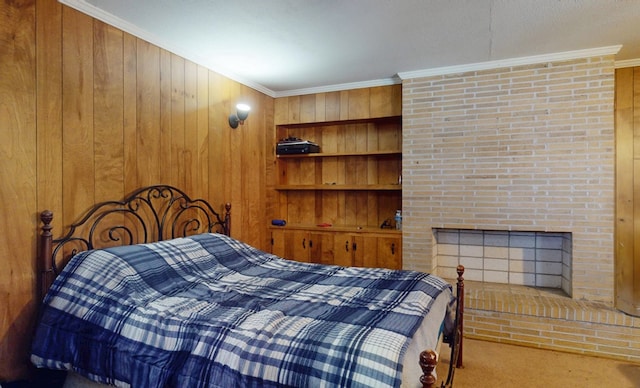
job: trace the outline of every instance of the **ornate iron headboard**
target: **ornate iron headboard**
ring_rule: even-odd
[[[42,231],[40,235],[39,266],[41,281],[40,297],[43,297],[56,276],[72,256],[81,251],[112,246],[154,242],[179,237],[208,232],[216,232],[230,235],[230,213],[231,205],[226,203],[224,217],[214,210],[208,202],[202,199],[193,200],[181,190],[167,185],[155,185],[136,190],[122,201],[108,201],[97,204],[90,208],[82,218],[71,225],[66,235],[54,240],[51,232],[53,215],[51,211],[46,210],[41,213]]]

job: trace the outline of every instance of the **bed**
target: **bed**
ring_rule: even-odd
[[[448,342],[451,352],[449,372],[441,386],[451,386],[455,368],[462,365],[463,267],[459,267],[455,298],[451,285],[436,276],[412,271],[332,266],[290,261],[259,250],[231,237],[231,204],[225,204],[223,216],[204,200],[194,199],[175,187],[160,185],[138,189],[122,201],[106,201],[92,207],[62,238],[53,239],[51,223],[54,215],[49,211],[41,212],[42,225],[39,240],[40,291],[43,302],[32,345],[31,362],[40,369],[69,371],[67,387],[75,382],[133,387],[324,386],[374,386],[433,387],[436,383],[434,371],[442,342]]]

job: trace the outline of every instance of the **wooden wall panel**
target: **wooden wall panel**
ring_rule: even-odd
[[[36,6],[36,14],[48,16],[36,23],[36,41],[40,42],[36,47],[36,59],[37,67],[36,71],[37,117],[37,169],[38,173],[37,182],[37,203],[48,209],[54,208],[58,209],[62,208],[62,160],[60,156],[62,152],[62,59],[60,54],[62,50],[62,5],[56,1],[37,1]],[[55,217],[51,225],[57,230],[62,228],[62,217]]]
[[[268,248],[265,188],[266,165],[272,141],[267,139],[273,126],[274,99],[230,80],[167,51],[51,0],[0,0],[0,63],[3,73],[0,79],[0,125],[5,141],[0,142],[1,164],[0,206],[5,216],[0,219],[0,257],[5,269],[0,276],[0,382],[25,377],[31,329],[35,312],[35,254],[39,212],[48,208],[54,212],[53,233],[57,236],[95,201],[120,198],[143,185],[165,183],[177,185],[192,197],[207,199],[221,212],[226,201],[233,204],[233,235],[262,249]],[[235,131],[228,126],[228,117],[236,103],[247,100],[253,107],[247,122]]]
[[[313,94],[309,95],[282,97],[275,100],[274,124],[284,124],[292,124],[316,122],[398,116],[402,115],[402,85],[390,85],[377,87]]]
[[[208,191],[210,200],[214,203],[223,203],[231,197],[231,192],[232,176],[229,168],[230,164],[230,150],[228,137],[231,131],[227,131],[228,127],[226,121],[230,112],[227,101],[231,97],[228,94],[226,79],[220,75],[216,74],[210,74],[209,79],[209,147],[211,150],[216,149],[218,144],[226,144],[227,146],[210,155],[208,161],[210,178],[208,184]],[[238,226],[236,220],[236,209],[240,205],[234,202],[233,214],[232,235],[237,236]]]
[[[159,153],[164,156],[159,160],[158,170],[169,172],[167,178],[167,184],[176,185],[174,170],[172,164],[174,160],[174,156],[172,152],[172,139],[173,135],[172,128],[173,121],[172,112],[172,100],[173,96],[172,81],[172,54],[165,50],[160,50],[159,64],[160,70],[158,82],[160,86],[159,115],[160,119],[159,126],[160,135],[158,136],[159,142]]]
[[[94,152],[95,180],[95,201],[101,201],[111,200],[120,196],[124,190],[124,174],[123,109],[123,32],[106,24],[96,21],[94,31],[94,67],[95,71],[94,86],[94,140],[95,148]]]
[[[616,307],[632,315],[640,315],[640,135],[640,68],[624,68],[616,70],[616,103],[615,108],[616,130],[616,227],[615,270],[615,299]]]
[[[0,143],[0,243],[0,260],[2,267],[0,282],[0,377],[20,373],[26,373],[25,362],[28,356],[29,332],[34,314],[34,285],[33,276],[35,247],[32,243],[35,234],[32,224],[35,220],[36,187],[36,66],[34,41],[36,36],[35,21],[35,5],[33,1],[0,1],[0,13],[4,19],[0,24],[0,101],[0,132],[2,136]]]
[[[197,90],[197,140],[194,166],[196,174],[196,179],[194,182],[193,190],[194,196],[201,197],[206,197],[208,193],[207,188],[209,177],[209,166],[207,162],[209,159],[209,118],[208,114],[209,102],[209,73],[207,69],[198,65],[197,70],[196,86]]]
[[[340,120],[340,98],[342,94],[341,92],[330,92],[325,94],[324,116],[326,121],[333,121]]]
[[[64,204],[62,218],[65,225],[69,224],[82,212],[94,203],[95,179],[94,163],[93,100],[94,69],[93,62],[93,19],[71,8],[64,7],[62,17],[62,59],[63,63],[62,72],[62,107],[63,147],[62,151],[63,177],[74,177],[73,181],[63,180],[62,184]]]
[[[161,183],[161,171],[171,171],[163,169],[161,161],[165,158],[171,158],[170,147],[170,132],[162,130],[166,127],[161,127],[161,112],[160,53],[161,49],[145,41],[138,39],[137,46],[137,140],[137,156],[136,161],[137,165],[138,183],[141,186],[151,185]],[[170,175],[164,179],[170,180]]]
[[[192,195],[203,195],[202,191],[196,183],[196,177],[199,175],[197,161],[198,150],[197,95],[197,66],[193,63],[189,61],[185,61],[184,68],[184,73],[185,77],[184,82],[184,142],[183,158],[184,168],[184,182],[182,187],[193,187]]]
[[[129,34],[125,34],[123,44],[124,67],[123,80],[123,103],[124,107],[123,116],[123,129],[124,137],[123,141],[124,155],[124,175],[125,189],[123,194],[131,192],[142,185],[138,182],[137,163],[137,99],[137,49],[138,39]]]
[[[186,171],[185,167],[185,125],[186,121],[185,110],[186,97],[185,86],[185,60],[173,54],[171,56],[171,106],[170,115],[171,119],[170,136],[170,149],[168,150],[171,157],[170,169],[171,173],[170,182],[177,187],[185,187],[186,181],[184,171]],[[163,139],[168,138],[164,134]]]
[[[225,186],[230,191],[228,195],[234,198],[242,198],[243,191],[246,177],[243,173],[242,168],[244,138],[247,134],[248,122],[235,129],[230,129],[228,122],[228,116],[236,111],[235,105],[240,101],[233,100],[231,96],[236,96],[240,95],[240,85],[228,82],[225,78],[225,84],[226,97],[222,108],[225,112],[216,118],[219,122],[219,127],[222,132],[225,143],[229,145],[228,152],[225,154],[226,158],[222,162],[227,172]],[[241,219],[244,217],[245,207],[245,202],[236,204],[234,211],[234,215]],[[244,227],[242,224],[236,223],[236,229]],[[224,117],[224,121],[220,119]]]

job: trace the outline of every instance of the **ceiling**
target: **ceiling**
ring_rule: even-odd
[[[640,65],[640,0],[232,0],[59,0],[63,3],[244,84],[274,97],[397,83],[410,75],[445,73],[614,53],[617,65]]]

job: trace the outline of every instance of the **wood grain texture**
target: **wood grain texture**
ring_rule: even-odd
[[[170,148],[170,130],[161,125],[161,83],[160,48],[142,40],[137,39],[137,98],[136,105],[137,111],[136,138],[137,180],[139,185],[146,186],[161,183],[161,173],[166,172],[161,161],[171,157]],[[170,174],[166,179],[170,181]]]
[[[123,98],[123,32],[96,20],[94,31],[94,121],[93,125],[95,149],[94,154],[95,176],[95,201],[104,201],[119,197],[124,189],[124,161],[122,157],[124,153],[123,128],[124,111]]]
[[[0,248],[6,269],[0,276],[0,381],[25,377],[30,328],[35,310],[35,259],[38,212],[47,209],[54,211],[53,234],[58,237],[85,210],[96,201],[122,198],[140,186],[155,183],[176,184],[193,197],[207,199],[221,212],[225,202],[232,202],[232,235],[265,250],[269,247],[270,234],[267,228],[265,182],[266,167],[273,142],[266,138],[273,135],[274,99],[230,80],[167,51],[51,0],[19,1],[0,0],[0,61],[3,71],[0,81],[0,126],[5,140],[0,143],[1,162],[0,206],[6,215],[0,223],[6,222]],[[246,99],[253,107],[246,124],[235,132],[228,127],[227,119],[236,103]]]
[[[194,196],[203,197],[207,196],[207,189],[209,178],[209,166],[207,162],[209,159],[209,117],[208,113],[209,101],[209,71],[201,66],[197,66],[197,73],[196,82],[197,96],[196,109],[197,131],[195,149],[196,153],[194,166],[196,175],[193,187]]]
[[[616,70],[616,108],[615,112],[616,128],[616,199],[615,302],[617,307],[630,314],[635,315],[640,314],[640,250],[640,179],[640,68],[623,68]]]
[[[123,74],[123,104],[124,108],[123,115],[123,131],[124,135],[123,142],[123,151],[124,175],[125,189],[123,194],[129,193],[142,186],[138,181],[137,166],[137,95],[137,47],[138,39],[125,32],[123,44],[124,63]]]
[[[170,110],[169,115],[171,118],[168,134],[163,133],[162,139],[170,138],[168,153],[163,150],[162,155],[171,155],[170,160],[170,167],[171,175],[170,180],[176,187],[185,187],[186,182],[185,153],[186,153],[185,144],[186,117],[185,112],[186,97],[185,84],[185,60],[171,53],[170,58],[170,78],[171,82],[170,95]]]
[[[65,203],[62,215],[64,225],[68,225],[80,214],[95,202],[95,167],[93,162],[94,156],[94,133],[93,129],[94,117],[93,102],[94,98],[93,33],[93,19],[71,8],[64,7],[62,17],[62,32],[63,36],[62,55],[63,66],[62,95],[63,148],[62,152],[63,177],[74,177],[73,181],[63,180],[62,184]]]
[[[26,361],[28,357],[29,335],[31,331],[35,305],[34,294],[35,245],[31,242],[35,234],[30,222],[35,220],[34,209],[36,202],[36,69],[35,48],[32,43],[36,37],[35,18],[35,3],[31,1],[0,2],[0,14],[4,19],[0,25],[0,68],[2,72],[0,79],[0,131],[3,137],[0,143],[0,213],[0,230],[0,257],[4,268],[0,277],[0,343],[0,380],[13,378],[26,372]]]
[[[640,316],[640,67],[634,67],[633,72],[633,142],[634,151],[633,156],[633,237],[634,244],[633,249],[633,279],[632,283],[634,288],[633,303],[635,308],[633,312],[634,316]],[[629,180],[627,177],[616,177],[619,179]]]
[[[48,16],[36,22],[36,41],[40,43],[35,46],[37,67],[36,72],[37,116],[37,169],[38,173],[37,182],[37,204],[43,209],[62,209],[62,172],[63,168],[61,155],[63,147],[62,142],[63,133],[62,110],[62,58],[60,54],[62,50],[62,6],[59,2],[47,1],[36,1],[36,14]],[[54,230],[60,230],[62,226],[62,217],[55,217],[52,222]]]

